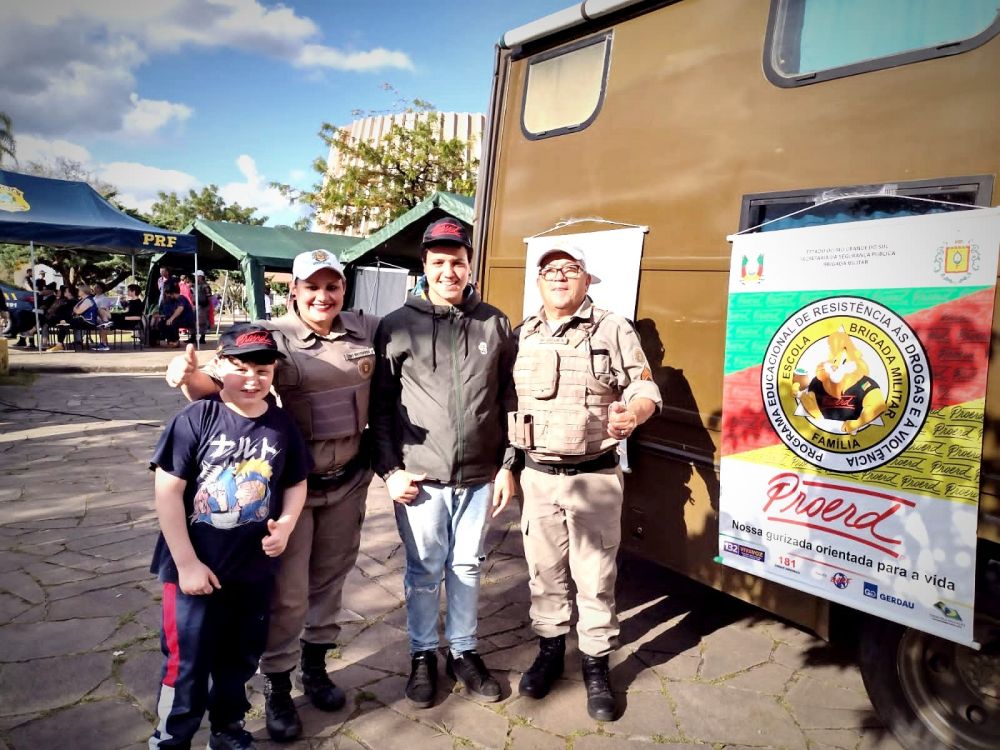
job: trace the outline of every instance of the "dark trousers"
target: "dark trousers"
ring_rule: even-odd
[[[254,674],[266,643],[272,581],[243,584],[228,581],[211,595],[187,596],[173,583],[163,584],[163,619],[161,635],[161,648],[165,658],[157,706],[158,724],[149,743],[150,747],[189,748],[207,708],[211,725],[216,728],[242,720],[250,705],[246,697],[245,684]]]

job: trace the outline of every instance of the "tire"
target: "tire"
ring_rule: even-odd
[[[1000,626],[992,619],[983,630],[991,637],[979,651],[880,618],[866,617],[861,629],[859,659],[862,675],[870,700],[884,723],[907,750],[939,750],[944,747],[962,750],[995,750],[1000,747]]]

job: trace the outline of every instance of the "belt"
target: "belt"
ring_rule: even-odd
[[[346,479],[353,476],[358,470],[369,467],[368,454],[362,451],[349,460],[336,470],[322,474],[309,474],[307,478],[307,486],[309,490],[326,491],[343,484]]]
[[[544,473],[555,475],[575,475],[599,471],[614,468],[618,463],[618,456],[616,451],[609,451],[593,459],[571,464],[561,463],[557,464],[543,463],[533,460],[529,455],[525,455],[525,466]]]

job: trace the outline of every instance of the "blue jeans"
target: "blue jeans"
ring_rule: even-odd
[[[409,504],[394,503],[397,526],[406,550],[406,570],[404,581],[411,652],[433,650],[439,646],[438,623],[442,575],[445,579],[447,602],[445,637],[454,656],[476,648],[480,568],[484,557],[483,544],[492,494],[490,483],[458,487],[423,481],[417,498]]]

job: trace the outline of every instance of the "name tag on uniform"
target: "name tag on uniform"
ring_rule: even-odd
[[[534,340],[539,344],[546,345],[546,344],[557,345],[563,345],[568,344],[568,338],[563,336],[541,336]]]
[[[375,355],[375,350],[370,347],[353,351],[345,354],[345,358],[349,361],[353,361],[361,358]]]

